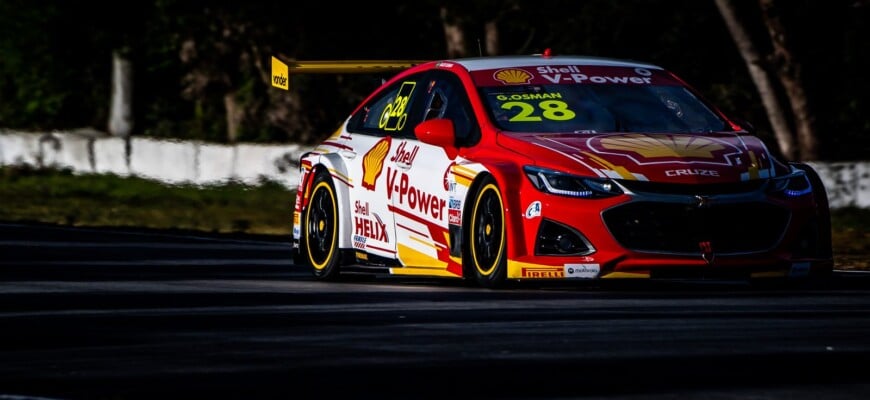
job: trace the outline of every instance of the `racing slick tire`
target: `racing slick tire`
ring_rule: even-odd
[[[468,222],[469,231],[467,248],[468,272],[480,286],[493,289],[505,286],[507,269],[505,216],[502,196],[500,190],[492,176],[486,176],[481,182],[472,199],[471,207],[471,216]]]
[[[315,278],[321,280],[335,280],[339,278],[340,272],[340,253],[338,249],[338,236],[339,220],[337,199],[334,185],[330,176],[327,172],[319,171],[313,180],[310,200],[303,213],[300,249],[301,257],[306,265],[310,268]]]

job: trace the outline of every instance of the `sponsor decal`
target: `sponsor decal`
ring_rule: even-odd
[[[810,262],[796,262],[798,263],[793,263],[789,271],[788,276],[791,277],[805,277],[809,275],[810,269]]]
[[[271,59],[271,64],[272,86],[280,88],[285,90],[289,90],[289,79],[288,66],[277,58],[273,56]]]
[[[541,216],[541,212],[542,206],[540,201],[535,201],[530,203],[526,210],[524,214],[525,218],[529,219]]]
[[[560,278],[564,277],[564,269],[560,267],[523,267],[521,270],[522,277],[529,278]]]
[[[369,215],[370,206],[368,202],[363,202],[359,200],[355,200],[354,214],[355,214],[367,216]]]
[[[448,212],[448,223],[454,225],[461,225],[461,217],[462,215],[461,210],[455,209],[449,209]]]
[[[456,183],[451,181],[449,178],[451,171],[452,167],[457,164],[455,162],[451,162],[445,170],[443,177],[443,186],[445,191],[454,192]]]
[[[600,271],[600,265],[592,263],[584,263],[580,264],[564,264],[564,273],[565,277],[570,278],[575,278],[590,279],[595,278],[599,275]]]
[[[700,176],[719,177],[719,171],[715,170],[695,169],[675,169],[671,170],[666,170],[665,175],[669,177],[686,176]]]
[[[462,201],[458,199],[450,198],[448,204],[449,204],[448,208],[452,210],[460,210],[462,206]]]
[[[386,225],[377,214],[371,213],[374,218],[368,217],[370,218],[356,216],[354,225],[355,227],[355,236],[360,236],[383,242],[389,242]]]
[[[397,196],[397,204],[418,211],[424,215],[428,215],[437,220],[443,220],[447,203],[445,199],[438,198],[436,195],[426,192],[410,184],[410,178],[406,173],[402,173],[399,177],[399,171],[388,167],[387,170],[387,199],[392,200],[394,196]]]
[[[527,93],[505,94],[499,94],[494,97],[500,101],[511,101],[534,100],[561,99],[563,94],[556,92],[550,93]]]
[[[410,167],[419,150],[419,146],[415,145],[412,150],[406,150],[407,142],[403,141],[397,148],[396,153],[389,160],[403,166]]]
[[[493,73],[493,78],[496,80],[508,85],[517,84],[528,84],[532,80],[533,76],[532,74],[522,69],[515,68],[500,69]]]
[[[598,153],[619,155],[627,157],[639,165],[673,162],[692,163],[701,163],[719,165],[732,165],[731,156],[741,154],[741,150],[729,143],[711,138],[688,135],[670,134],[666,135],[634,134],[626,134],[624,135],[614,135],[591,138],[586,142],[592,150]]]
[[[609,150],[618,150],[638,153],[645,158],[679,157],[714,158],[714,152],[724,149],[723,145],[708,138],[682,135],[668,135],[656,136],[639,134],[604,138],[600,142],[602,147]]]
[[[681,83],[663,71],[641,67],[625,67],[605,66],[550,65],[543,66],[520,68],[509,68],[494,70],[481,70],[472,72],[473,79],[485,86],[528,84],[538,85],[543,84],[607,84],[630,85],[660,85],[681,86]]]
[[[395,131],[402,130],[408,118],[408,111],[407,107],[409,103],[410,97],[416,86],[416,82],[411,81],[403,82],[393,102],[386,105],[379,119],[379,128],[388,131]]]
[[[537,71],[541,77],[552,83],[582,83],[605,84],[639,84],[648,85],[652,83],[652,72],[643,68],[636,68],[633,70],[627,70],[623,68],[617,69],[607,69],[598,71],[585,67],[584,69],[587,73],[581,72],[580,68],[576,66],[562,66],[558,67],[548,66],[537,67]]]
[[[359,235],[354,235],[353,238],[353,246],[355,249],[359,249],[364,250],[366,247],[366,237]]]
[[[375,186],[378,178],[383,170],[384,162],[391,146],[391,137],[388,136],[382,139],[373,146],[363,157],[363,179],[362,186],[369,190],[375,190]]]

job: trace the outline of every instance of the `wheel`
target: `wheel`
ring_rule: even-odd
[[[301,239],[301,250],[303,261],[312,271],[315,278],[322,280],[336,280],[340,273],[338,243],[338,215],[337,200],[333,183],[328,173],[319,171],[312,182],[311,197],[308,205],[303,212]]]
[[[505,222],[504,208],[501,193],[496,183],[492,177],[485,177],[473,198],[471,216],[469,222],[468,248],[469,254],[468,260],[470,264],[469,274],[473,276],[479,285],[489,288],[495,288],[503,286],[506,280],[507,268]]]

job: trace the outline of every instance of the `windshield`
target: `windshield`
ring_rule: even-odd
[[[624,68],[607,68],[597,67],[598,75],[592,76],[581,74],[542,74],[538,80],[527,79],[528,83],[492,84],[493,80],[480,89],[495,124],[504,131],[521,132],[567,132],[590,134],[609,132],[635,132],[698,133],[722,131],[726,129],[726,123],[686,88],[660,71],[642,70],[646,76],[633,76],[623,72]],[[500,70],[489,76],[497,77],[506,70]]]

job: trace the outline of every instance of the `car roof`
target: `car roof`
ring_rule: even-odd
[[[553,56],[533,55],[515,56],[497,56],[462,58],[447,60],[444,61],[455,63],[461,65],[469,71],[486,70],[501,68],[521,67],[528,66],[546,66],[550,65],[555,66],[574,65],[628,67],[638,67],[652,69],[664,69],[661,67],[653,64],[645,63],[629,60],[600,57],[563,55]]]

